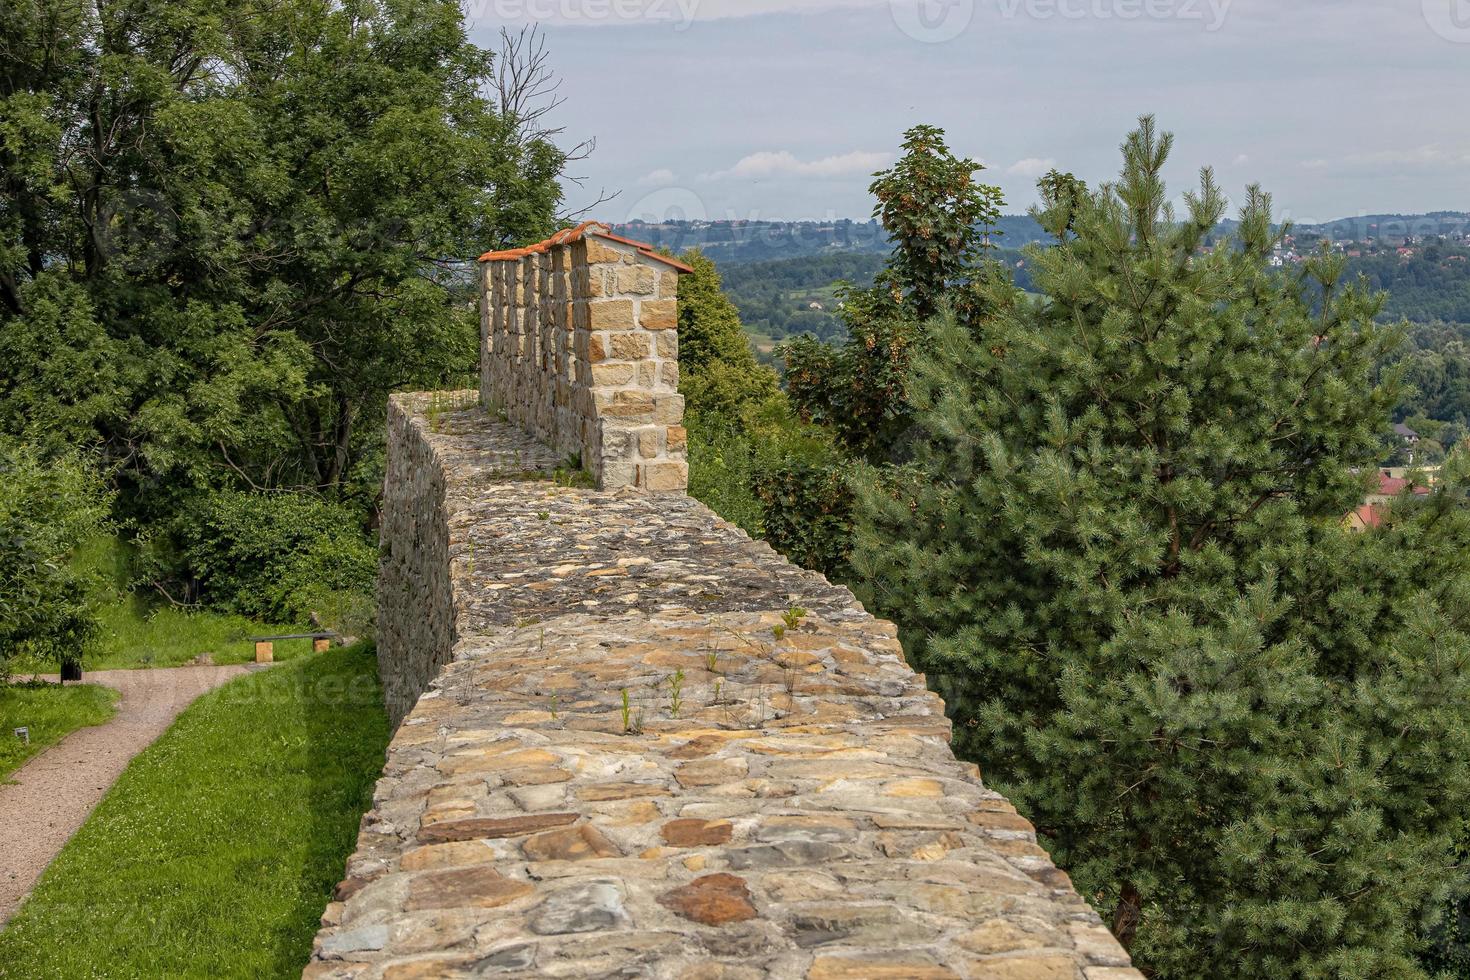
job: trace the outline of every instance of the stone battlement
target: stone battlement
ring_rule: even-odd
[[[678,392],[677,292],[679,275],[693,270],[636,242],[611,234],[607,226],[590,221],[530,247],[481,255],[481,401],[528,430],[558,452],[576,456],[603,489],[635,486],[648,491],[683,491],[687,484],[683,398]]]
[[[686,496],[582,488],[554,470],[563,455],[474,406],[471,392],[455,397],[397,395],[391,404],[380,596],[380,666],[397,734],[336,899],[327,910],[306,977],[399,980],[422,977],[1005,978],[1012,980],[1123,980],[1141,975],[1006,800],[983,785],[977,768],[954,759],[942,703],[905,664],[893,625],[869,616],[847,590],[795,566]]]

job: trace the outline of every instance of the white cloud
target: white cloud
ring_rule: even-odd
[[[1251,159],[1249,155],[1243,153],[1235,156],[1233,163],[1237,167],[1249,164]]]
[[[788,150],[758,152],[744,157],[729,169],[703,175],[704,180],[741,179],[757,179],[773,177],[803,177],[830,178],[869,174],[887,165],[892,159],[892,154],[887,152],[855,151],[813,160],[801,160]]]
[[[1039,178],[1057,167],[1056,159],[1049,158],[1026,158],[1013,163],[1006,171],[1006,175],[1031,178]]]
[[[673,183],[676,179],[676,174],[671,170],[667,168],[660,168],[649,173],[640,178],[637,183],[641,185],[663,185]]]

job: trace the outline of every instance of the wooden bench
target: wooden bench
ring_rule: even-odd
[[[313,640],[313,653],[320,653],[328,650],[333,639],[339,638],[340,634],[332,631],[258,637],[251,638],[255,645],[255,663],[260,664],[274,663],[273,647],[276,641],[303,639]]]

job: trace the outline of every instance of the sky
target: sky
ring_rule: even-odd
[[[1034,179],[1054,166],[1095,184],[1117,175],[1120,142],[1142,113],[1151,113],[1177,138],[1168,176],[1176,197],[1197,183],[1200,166],[1210,165],[1233,202],[1254,182],[1273,194],[1278,214],[1303,223],[1376,213],[1470,210],[1470,0],[466,0],[471,30],[478,43],[490,45],[502,26],[541,25],[565,101],[554,113],[567,144],[592,137],[597,149],[573,171],[586,182],[567,189],[573,209],[615,192],[590,215],[604,221],[686,218],[796,220],[870,216],[870,174],[893,162],[905,129],[924,122],[946,129],[952,151],[985,164],[980,179],[1003,189],[1008,213],[1023,213],[1035,200]]]

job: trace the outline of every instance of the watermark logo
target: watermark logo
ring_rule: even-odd
[[[942,43],[953,40],[965,32],[973,21],[976,10],[976,0],[890,0],[890,9],[894,23],[907,36],[923,43]]]
[[[1233,0],[991,0],[1001,20],[1126,21],[1149,20],[1201,24],[1206,32],[1216,32],[1225,25]],[[939,43],[956,39],[969,28],[975,17],[977,0],[889,0],[895,24],[908,36],[924,43]],[[1449,0],[1454,3],[1470,4],[1470,0]]]
[[[1438,36],[1454,43],[1470,44],[1470,0],[1422,0],[1422,10],[1425,21]]]
[[[566,25],[607,23],[612,22],[672,24],[677,31],[687,30],[694,22],[701,0],[469,0],[466,8],[471,19]]]

